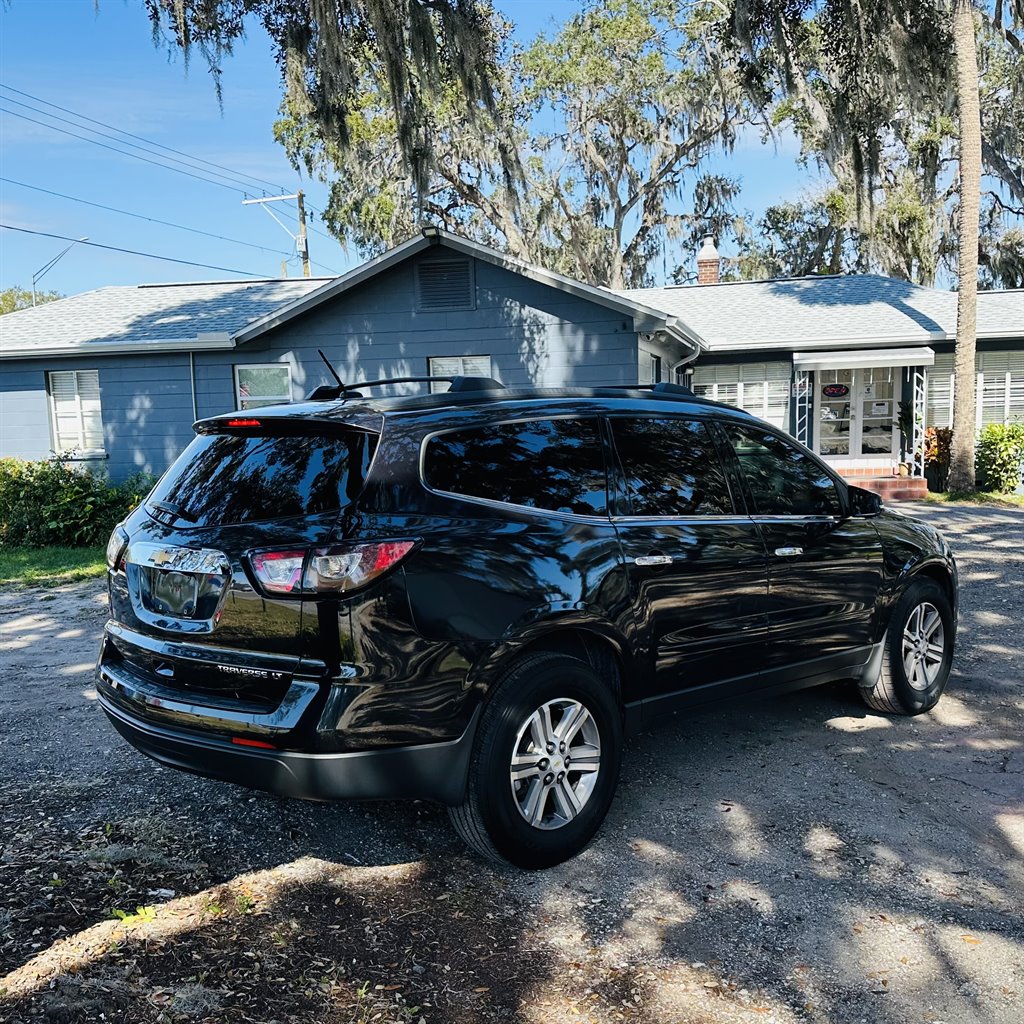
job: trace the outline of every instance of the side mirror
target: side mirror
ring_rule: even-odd
[[[883,503],[881,497],[877,493],[861,487],[848,486],[848,495],[850,506],[850,515],[857,517],[878,515],[882,511]]]

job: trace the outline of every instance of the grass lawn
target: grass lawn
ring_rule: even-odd
[[[22,547],[0,548],[0,585],[19,584],[53,585],[102,576],[106,569],[104,547],[99,546],[79,548],[55,547],[29,548]]]
[[[954,494],[946,492],[929,492],[926,500],[931,503],[942,504],[989,504],[1004,507],[1024,508],[1024,495],[1020,494],[974,491],[976,492],[963,492]]]

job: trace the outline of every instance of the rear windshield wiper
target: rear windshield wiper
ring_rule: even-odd
[[[167,512],[187,522],[193,523],[197,522],[197,516],[180,506],[171,502],[161,500],[150,502],[150,504],[153,508]]]

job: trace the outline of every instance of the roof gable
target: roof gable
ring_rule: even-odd
[[[244,343],[280,326],[434,246],[439,246],[489,263],[539,283],[592,302],[633,318],[635,329],[639,331],[664,331],[681,343],[685,349],[695,353],[704,345],[700,335],[680,317],[663,311],[632,295],[586,284],[566,276],[506,255],[492,248],[434,228],[426,228],[424,232],[340,277],[327,282],[317,289],[276,310],[238,332],[237,342]]]

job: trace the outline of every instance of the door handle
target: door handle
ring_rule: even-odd
[[[779,557],[790,557],[802,555],[804,548],[797,546],[783,546],[775,549],[775,555]]]
[[[673,557],[669,555],[659,554],[650,554],[634,557],[634,563],[639,566],[651,566],[671,564],[673,561]]]

